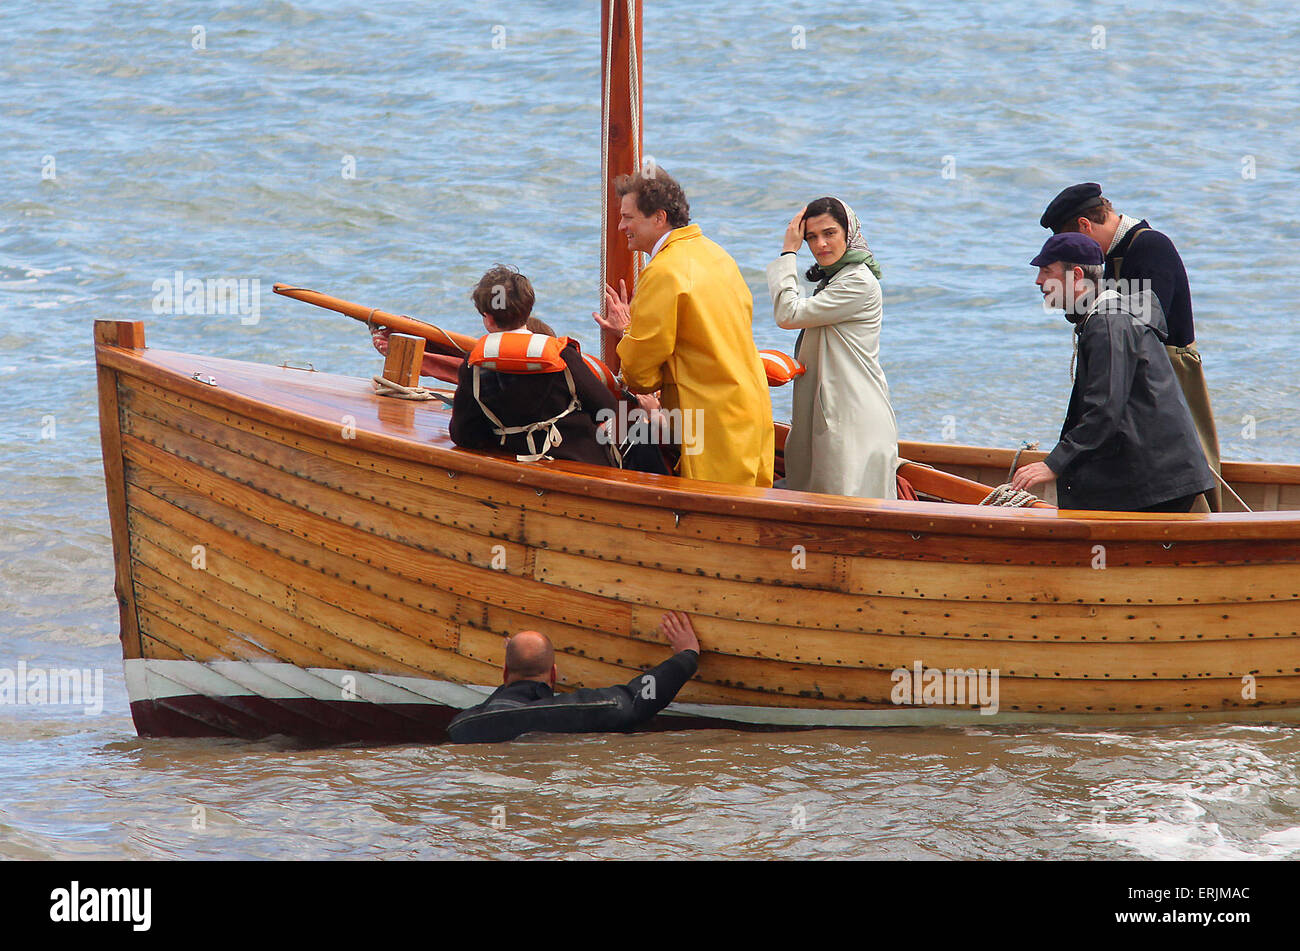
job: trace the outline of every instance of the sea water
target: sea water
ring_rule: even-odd
[[[1299,736],[1285,727],[1209,726],[1121,731],[909,730],[748,734],[726,732],[537,738],[496,748],[303,749],[280,741],[138,740],[126,707],[98,431],[91,321],[144,320],[150,346],[369,377],[379,360],[359,323],[269,293],[280,280],[477,333],[468,291],[493,262],[515,264],[533,280],[539,316],[594,349],[600,226],[599,4],[233,1],[219,5],[9,0],[0,12],[0,667],[101,672],[101,699],[0,705],[0,858],[534,856],[1291,858],[1300,852]],[[1294,76],[1300,73],[1300,16],[1292,2],[1059,3],[725,4],[661,0],[644,10],[645,151],[685,185],[694,219],[733,255],[754,292],[758,344],[791,351],[794,335],[775,328],[763,274],[793,213],[814,197],[835,194],[857,210],[884,275],[883,362],[903,439],[1009,446],[1057,436],[1069,389],[1070,325],[1043,309],[1029,262],[1046,235],[1036,220],[1060,187],[1098,180],[1120,211],[1148,218],[1178,244],[1190,273],[1196,324],[1225,458],[1300,463],[1300,385],[1296,377],[1300,151]],[[235,287],[233,306],[186,305],[189,280]],[[777,417],[789,415],[788,388],[772,391]]]

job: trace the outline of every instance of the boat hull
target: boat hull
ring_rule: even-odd
[[[543,629],[557,645],[562,689],[625,682],[666,656],[655,629],[665,609],[691,612],[705,648],[697,675],[655,725],[784,728],[892,725],[1290,719],[1300,704],[1300,513],[1133,517],[1113,513],[1011,512],[940,503],[878,502],[698,483],[562,463],[528,466],[451,446],[441,407],[376,398],[365,381],[154,350],[111,323],[98,327],[102,425],[131,707],[141,735],[289,735],[311,740],[437,741],[453,712],[480,700],[499,681],[505,635],[526,628]],[[1280,505],[1300,487],[1298,467],[1266,467]],[[914,460],[929,450],[911,444],[903,453]]]

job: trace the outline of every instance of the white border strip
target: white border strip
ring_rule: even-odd
[[[308,699],[385,704],[425,704],[466,708],[481,702],[495,687],[458,684],[430,679],[370,673],[344,669],[306,668],[275,662],[217,661],[210,662],[148,659],[127,659],[125,665],[128,698],[131,702],[166,699],[181,696],[237,697],[256,696],[271,699]]]
[[[369,673],[346,669],[304,668],[277,662],[218,661],[206,662],[130,658],[124,662],[130,702],[163,700],[183,696],[235,697],[254,696],[272,699],[306,699],[384,704],[426,704],[462,709],[476,705],[495,690],[495,686],[459,684],[432,679]],[[785,727],[998,726],[1020,724],[1033,726],[1126,724],[1157,725],[1197,722],[1300,722],[1300,708],[1125,714],[1054,714],[1017,711],[985,715],[977,711],[918,706],[863,710],[691,703],[672,703],[663,712],[664,716],[697,717],[757,726]]]

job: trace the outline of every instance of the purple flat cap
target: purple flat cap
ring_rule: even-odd
[[[1038,255],[1029,263],[1033,266],[1041,267],[1058,261],[1073,265],[1103,265],[1103,257],[1100,246],[1091,238],[1078,232],[1065,232],[1053,235],[1047,239]]]

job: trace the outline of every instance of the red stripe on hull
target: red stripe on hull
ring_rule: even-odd
[[[220,697],[190,695],[130,703],[136,730],[141,737],[199,737],[230,736],[251,739],[282,735],[311,742],[334,743],[355,741],[376,742],[439,742],[446,739],[445,727],[458,711],[454,708],[431,704],[364,704],[353,701],[308,699],[271,699],[254,696]]]
[[[131,712],[140,737],[236,737],[253,740],[277,734],[314,743],[374,742],[381,743],[437,743],[446,741],[446,726],[460,710],[436,704],[378,704],[310,699],[271,699],[254,696],[218,697],[188,695],[163,699],[131,702]],[[642,729],[652,732],[709,728],[766,732],[799,730],[803,727],[754,724],[698,716],[658,716]]]

